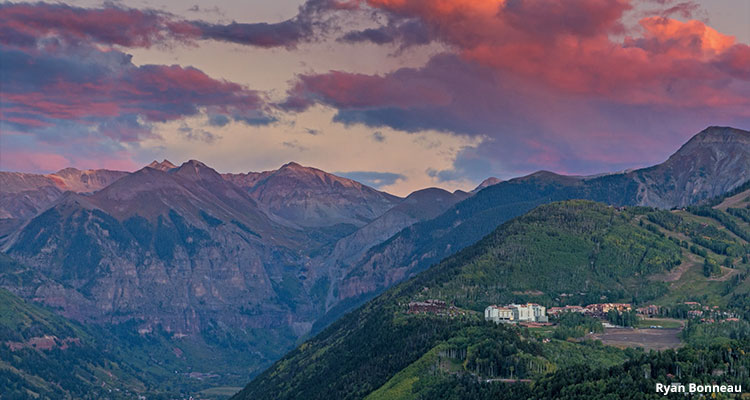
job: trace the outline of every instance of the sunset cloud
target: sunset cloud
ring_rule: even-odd
[[[458,156],[454,170],[435,172],[435,176],[449,177],[484,170],[526,171],[541,166],[560,171],[590,171],[607,162],[613,169],[627,164],[638,152],[649,151],[650,140],[631,139],[649,126],[633,122],[646,119],[652,126],[666,124],[675,135],[678,126],[693,133],[716,120],[745,127],[750,121],[750,75],[748,46],[698,20],[679,21],[665,15],[692,15],[693,5],[662,2],[662,10],[652,10],[640,19],[638,26],[627,26],[624,21],[636,5],[628,0],[490,0],[486,1],[442,0],[368,0],[365,4],[387,14],[389,22],[382,30],[355,31],[344,36],[346,40],[398,44],[398,35],[387,34],[399,20],[419,22],[432,36],[431,40],[447,45],[448,52],[435,56],[422,68],[404,68],[377,76],[336,71],[299,76],[285,103],[291,109],[303,109],[316,102],[337,108],[336,122],[413,131],[429,129],[490,137],[481,148]],[[616,153],[602,159],[601,151],[606,154],[629,141],[633,154]],[[680,123],[657,121],[669,115]],[[585,144],[571,148],[565,144],[578,140]]]
[[[85,8],[56,3],[0,3],[0,30],[3,34],[0,42],[13,45],[32,45],[40,38],[54,36],[70,42],[80,41],[133,48],[170,45],[176,43],[188,43],[194,45],[197,40],[215,40],[265,48],[278,47],[294,47],[300,43],[314,40],[317,34],[327,29],[331,23],[330,18],[334,12],[354,9],[356,4],[331,0],[310,0],[300,6],[298,15],[290,19],[276,23],[243,23],[234,21],[226,24],[214,23],[198,20],[188,20],[166,12],[150,9],[142,10],[122,7],[110,2],[99,8]]]
[[[61,121],[76,121],[86,128],[96,129],[101,135],[117,135],[121,141],[137,141],[143,136],[149,134],[148,123],[163,122],[197,114],[204,111],[246,121],[265,119],[264,102],[258,93],[233,83],[214,79],[197,69],[189,67],[154,65],[134,66],[128,55],[114,50],[104,51],[89,47],[66,47],[57,52],[40,52],[0,46],[3,94],[1,100],[3,107],[3,120],[19,130],[33,131],[37,128],[53,125]]]
[[[0,3],[0,51],[3,92],[0,103],[4,150],[44,146],[40,154],[59,153],[72,162],[82,158],[84,144],[90,161],[98,154],[115,153],[124,166],[129,158],[144,159],[178,146],[182,155],[208,148],[245,154],[257,143],[233,137],[245,129],[268,135],[276,155],[321,160],[314,152],[347,152],[345,147],[330,145],[332,125],[357,135],[369,145],[398,153],[406,138],[392,139],[397,131],[416,139],[408,145],[450,154],[451,160],[404,171],[364,166],[368,152],[333,170],[402,174],[406,178],[384,181],[387,187],[402,189],[417,182],[471,182],[493,174],[506,178],[540,169],[571,173],[591,173],[659,162],[680,143],[708,125],[750,126],[750,46],[707,18],[704,5],[685,0],[301,0],[274,20],[224,11],[220,2],[209,16],[204,5],[157,10],[129,8],[118,2],[92,8],[56,3]],[[443,148],[430,138],[447,136],[467,145]],[[298,122],[302,115],[329,116],[327,121]],[[28,156],[29,165],[42,166],[41,157]],[[268,168],[289,160],[272,160]]]

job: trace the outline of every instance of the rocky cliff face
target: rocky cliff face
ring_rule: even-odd
[[[404,200],[319,170],[289,164],[276,171],[223,176],[199,161],[189,161],[178,167],[164,159],[118,179],[91,171],[62,170],[53,177],[25,174],[3,175],[15,183],[7,186],[19,193],[49,187],[49,208],[39,213],[35,207],[27,212],[31,217],[19,229],[17,224],[7,224],[7,236],[0,235],[1,250],[31,269],[12,273],[0,272],[0,284],[25,298],[51,306],[67,317],[108,326],[127,322],[143,335],[164,330],[178,340],[184,336],[201,341],[252,336],[251,342],[242,344],[260,356],[256,367],[271,359],[271,355],[293,345],[296,338],[307,333],[320,315],[325,312],[327,299],[332,297],[332,284],[339,276],[328,261],[359,254],[405,227],[424,218],[432,218],[469,195],[462,192],[451,193],[438,189],[422,190]],[[324,230],[340,232],[339,224],[363,229],[345,241],[331,254],[338,234],[321,234]],[[231,347],[217,357],[231,357]],[[275,343],[283,348],[270,349],[268,343]]]
[[[13,257],[32,267],[59,286],[40,281],[33,296],[52,306],[61,308],[64,315],[77,319],[105,323],[132,320],[140,321],[142,330],[158,326],[177,334],[198,334],[209,324],[219,323],[236,328],[287,328],[294,322],[311,324],[312,302],[304,281],[308,277],[299,251],[308,243],[304,235],[274,223],[259,210],[256,203],[245,191],[221,178],[219,174],[199,162],[192,161],[167,171],[146,167],[88,197],[68,192],[54,206],[33,219],[7,241],[3,250]]]
[[[654,167],[629,173],[639,183],[638,204],[664,208],[685,206],[720,195],[736,187],[750,179],[750,132],[727,127],[710,127],[696,135],[665,162]]]

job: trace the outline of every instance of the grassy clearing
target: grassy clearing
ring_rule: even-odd
[[[638,328],[650,328],[653,326],[658,326],[662,329],[674,329],[683,327],[685,322],[680,320],[675,319],[659,318],[644,318],[639,320]]]
[[[215,387],[206,389],[200,392],[201,395],[213,398],[222,399],[228,398],[240,391],[243,387],[224,386]]]

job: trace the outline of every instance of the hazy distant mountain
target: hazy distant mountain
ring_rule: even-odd
[[[434,218],[455,204],[469,197],[469,193],[458,191],[451,193],[442,189],[434,188],[429,188],[414,192],[408,196],[400,203],[373,221],[337,242],[330,254],[326,254],[319,258],[322,263],[331,268],[333,274],[338,274],[341,270],[348,271],[348,266],[359,259],[372,247],[385,241],[403,229],[417,222]]]
[[[28,218],[52,204],[64,191],[71,191],[81,193],[93,192],[102,189],[128,173],[103,169],[82,171],[74,168],[66,168],[55,173],[46,175],[14,172],[0,172],[0,218]]]
[[[336,176],[314,168],[304,167],[294,162],[283,165],[279,170],[256,173],[252,172],[245,174],[223,174],[226,179],[246,189],[249,194],[273,214],[302,227],[325,227],[340,224],[348,224],[357,227],[363,226],[375,219],[397,204],[401,199],[395,196],[376,190],[352,180]]]
[[[22,275],[0,271],[0,284],[25,298],[53,307],[66,317],[109,326],[126,323],[133,332],[167,336],[166,346],[183,348],[183,362],[210,366],[224,378],[241,374],[230,360],[237,351],[219,344],[227,338],[242,346],[246,359],[241,369],[251,373],[284,353],[300,335],[307,333],[323,310],[330,283],[327,273],[310,268],[309,254],[324,246],[331,246],[337,235],[323,235],[302,225],[349,224],[348,233],[385,212],[402,199],[320,171],[291,164],[267,173],[247,174],[228,180],[199,161],[189,161],[178,167],[165,159],[132,173],[89,171],[64,170],[51,176],[4,172],[2,192],[6,199],[13,194],[28,198],[30,193],[48,193],[43,202],[36,203],[19,217],[0,226],[8,235],[0,234],[3,252],[29,266],[20,281],[13,277]],[[252,191],[233,183],[246,183],[255,176],[267,178]],[[264,205],[253,199],[253,194],[268,202]],[[287,197],[293,201],[286,204],[280,200]],[[114,175],[120,179],[104,180]]]
[[[350,266],[349,274],[342,281],[337,291],[341,296],[339,300],[350,298],[364,299],[477,241],[502,223],[524,213],[541,204],[568,199],[588,199],[615,205],[641,205],[667,208],[683,206],[696,203],[728,191],[750,179],[750,132],[738,129],[711,126],[698,134],[662,164],[648,168],[590,178],[559,175],[544,171],[490,186],[431,220],[417,223],[405,229],[383,243],[372,248],[361,258]]]
[[[353,258],[361,255],[373,245],[384,241],[392,236],[402,229],[419,221],[433,218],[455,204],[469,197],[469,193],[458,191],[453,193],[437,188],[429,188],[414,192],[398,204],[370,223],[336,243],[334,254],[335,258],[344,262],[349,261]]]

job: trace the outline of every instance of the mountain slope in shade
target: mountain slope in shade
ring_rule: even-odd
[[[544,171],[490,186],[431,220],[414,224],[395,235],[385,242],[372,248],[362,257],[350,265],[348,276],[344,277],[338,290],[341,299],[352,298],[366,298],[475,242],[502,223],[524,213],[541,204],[568,199],[588,199],[614,205],[642,205],[668,208],[696,203],[732,189],[750,178],[750,132],[732,128],[710,127],[697,135],[664,163],[650,168],[589,178],[558,175]]]
[[[468,193],[460,191],[453,193],[437,188],[429,188],[414,192],[408,196],[401,202],[370,223],[337,242],[332,257],[338,262],[348,263],[361,256],[372,246],[386,240],[404,228],[420,221],[433,218],[440,214],[453,205],[469,197]]]
[[[57,308],[65,317],[104,324],[135,322],[137,331],[149,332],[161,329],[178,338],[186,335],[192,340],[210,342],[226,336],[243,345],[249,358],[243,369],[249,373],[277,357],[312,326],[322,294],[328,287],[318,288],[316,272],[307,268],[304,255],[313,244],[303,233],[278,225],[269,219],[246,192],[201,163],[192,160],[166,172],[148,167],[127,176],[93,195],[83,196],[68,191],[54,206],[28,222],[21,230],[9,237],[2,249],[49,280],[31,280],[22,285],[6,287]],[[228,347],[214,356],[217,360],[233,351]],[[230,370],[231,362],[223,365]]]
[[[166,331],[171,336],[197,342],[196,349],[213,349],[215,366],[231,376],[239,371],[229,361],[220,366],[217,361],[231,356],[231,348],[211,347],[218,336],[242,345],[249,359],[241,369],[251,373],[284,353],[298,337],[307,333],[324,309],[331,282],[327,270],[315,268],[308,256],[318,248],[331,245],[330,237],[321,237],[281,219],[253,198],[251,192],[194,159],[177,167],[165,160],[131,173],[93,194],[62,193],[51,208],[28,221],[22,228],[2,240],[2,250],[31,268],[34,276],[20,283],[3,276],[0,284],[26,298],[54,307],[67,317],[106,326],[125,324],[140,332]],[[315,185],[319,190],[313,193],[334,204],[339,215],[353,209],[348,218],[372,218],[385,211],[385,205],[400,200],[352,181],[290,164],[280,170],[258,175],[268,178],[257,193],[272,199],[270,189],[290,185],[292,197]],[[466,195],[429,190],[405,200],[389,218],[391,224],[406,225],[418,219],[434,216]],[[340,193],[351,197],[337,203]],[[206,360],[192,358],[200,365]]]
[[[246,189],[248,193],[274,215],[284,219],[302,227],[324,227],[345,224],[361,227],[375,219],[397,204],[401,199],[395,196],[376,190],[352,180],[336,176],[314,168],[304,167],[296,163],[287,163],[278,170],[259,173],[237,174],[224,174],[226,179]]]
[[[65,191],[71,191],[81,193],[88,193],[102,189],[127,174],[127,172],[102,169],[94,170],[80,170],[73,168],[67,168],[48,175],[12,172],[0,172],[0,218],[14,218],[23,219],[31,217],[49,206]]]
[[[0,396],[5,396],[19,389],[43,394],[41,398],[56,399],[61,398],[134,399],[138,394],[150,399],[169,399],[190,397],[184,393],[195,393],[214,386],[219,382],[236,385],[245,381],[265,358],[277,359],[289,345],[290,339],[285,332],[272,329],[245,328],[230,335],[216,319],[201,335],[185,336],[161,326],[148,327],[136,320],[115,324],[95,324],[67,319],[57,313],[70,293],[64,286],[42,275],[39,270],[22,264],[0,253],[0,285],[17,291],[24,288],[17,296],[0,288]],[[224,398],[219,396],[200,396],[209,399]],[[41,301],[53,306],[49,308],[41,306]],[[34,289],[35,282],[41,286]],[[262,336],[270,331],[272,335]]]
[[[471,194],[461,191],[451,193],[442,189],[434,188],[428,188],[411,193],[399,204],[389,210],[381,216],[353,233],[337,241],[331,252],[323,255],[316,260],[320,264],[319,268],[330,271],[331,281],[337,282],[342,278],[341,274],[348,272],[347,266],[358,260],[371,248],[383,242],[404,228],[418,222],[430,219],[435,217],[457,203],[469,197]],[[336,297],[331,292],[328,302],[330,307],[337,301]]]

